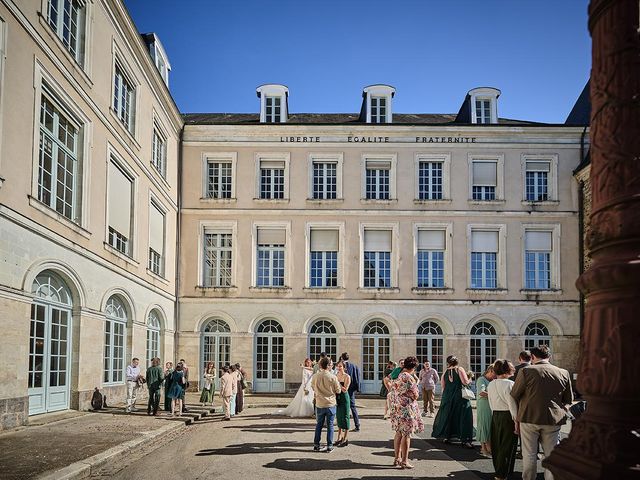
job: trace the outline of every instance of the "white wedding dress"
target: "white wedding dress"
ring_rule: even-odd
[[[275,415],[282,415],[292,417],[311,417],[314,412],[313,399],[314,401],[314,393],[311,384],[311,378],[313,375],[313,371],[306,368],[302,368],[302,383],[291,403],[284,409],[280,409],[273,413]],[[306,389],[308,393],[304,393]]]

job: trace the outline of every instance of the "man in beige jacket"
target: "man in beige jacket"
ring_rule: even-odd
[[[326,421],[327,431],[327,445],[322,451],[329,453],[333,450],[334,419],[336,414],[336,394],[341,392],[341,387],[335,375],[330,370],[332,363],[329,357],[325,357],[320,360],[318,372],[314,374],[311,380],[312,388],[315,394],[316,408],[316,424],[313,451],[321,451],[320,442],[323,426]]]
[[[523,480],[535,480],[537,473],[537,459],[538,443],[541,443],[546,458],[559,442],[561,424],[566,423],[567,406],[573,402],[573,395],[569,372],[549,363],[551,353],[549,347],[542,344],[531,349],[532,365],[522,368],[518,374],[514,385],[511,391],[511,395],[518,404],[518,411],[517,420],[520,426],[520,431],[523,461]],[[553,480],[553,476],[550,471],[545,470],[545,480]]]
[[[220,395],[223,402],[224,420],[230,420],[231,413],[230,410],[230,406],[231,396],[233,395],[234,387],[234,383],[236,383],[236,377],[230,373],[230,369],[229,366],[224,366],[223,369],[224,373],[220,379]]]

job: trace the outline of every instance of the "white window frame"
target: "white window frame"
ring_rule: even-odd
[[[397,153],[389,154],[363,153],[361,157],[361,202],[368,203],[385,203],[397,201],[396,177],[397,177]],[[375,161],[379,161],[390,162],[389,179],[389,199],[366,199],[366,168],[368,160]]]
[[[489,124],[498,124],[497,100],[501,92],[497,89],[489,87],[479,87],[481,88],[476,88],[469,91],[471,115],[470,116],[472,124],[479,124],[476,112],[476,100],[490,100],[490,119]]]
[[[148,355],[151,353],[157,353],[157,357],[161,358],[162,352],[162,325],[163,323],[162,318],[157,308],[152,308],[149,312],[147,316],[146,329],[146,359],[148,364],[153,356]],[[158,321],[158,327],[150,325],[150,316],[154,311]],[[157,352],[150,352],[153,341],[157,341]],[[156,337],[154,340],[154,335]]]
[[[161,124],[154,111],[153,127],[152,130],[152,142],[151,163],[153,170],[161,176],[163,180],[167,180],[168,160],[168,136],[165,129]],[[157,165],[153,162],[156,156],[155,140],[156,134],[161,139],[163,147],[162,150],[162,163],[159,170]]]
[[[126,384],[126,373],[128,349],[129,328],[133,323],[132,317],[130,319],[131,312],[128,310],[129,306],[122,298],[117,298],[124,306],[126,317],[123,319],[109,316],[106,312],[106,306],[104,315],[105,321],[101,337],[105,340],[107,322],[111,324],[110,338],[111,342],[109,346],[109,355],[107,356],[105,351],[107,346],[105,342],[103,345],[102,354],[102,364],[101,375],[102,385],[119,385]],[[114,328],[115,324],[123,325],[123,367],[121,373],[122,377],[122,381],[113,381],[113,374],[116,370],[113,369],[114,346]],[[110,362],[109,373],[110,377],[109,381],[104,381],[104,376],[105,372],[104,365],[105,358],[110,358]],[[117,294],[112,294],[107,301],[107,305],[112,296]]]
[[[522,203],[527,205],[534,204],[556,204],[558,200],[558,154],[530,153],[521,153]],[[550,166],[547,179],[547,189],[548,199],[544,201],[535,201],[527,200],[526,195],[526,176],[527,170],[526,166],[527,162],[547,162]]]
[[[110,90],[111,94],[110,98],[109,109],[113,117],[117,119],[117,123],[128,133],[137,145],[139,123],[137,117],[138,106],[140,105],[140,99],[141,83],[133,73],[133,69],[124,59],[126,58],[114,41],[112,48],[112,61],[111,84]],[[129,117],[129,125],[125,124],[119,115],[114,106],[115,84],[116,68],[119,68],[130,84],[133,90],[131,105],[131,111]]]
[[[526,341],[535,341],[536,346],[543,342],[549,346],[549,348],[553,348],[553,336],[552,331],[549,327],[546,321],[539,319],[534,318],[534,319],[529,320],[525,326],[523,333],[523,348],[527,349]],[[527,331],[530,326],[535,323],[542,325],[547,331],[549,335],[527,335]]]
[[[166,278],[167,239],[168,211],[164,206],[157,196],[150,191],[149,204],[149,220],[150,218],[150,213],[152,208],[156,208],[162,214],[164,219],[163,228],[163,252],[156,252],[161,254],[160,273],[155,272],[150,268],[149,261],[147,263],[148,270],[155,275]],[[150,255],[151,235],[151,230],[149,227],[148,250],[148,255]],[[150,227],[150,220],[149,222],[148,221]]]
[[[468,156],[468,201],[473,204],[475,203],[482,204],[494,202],[504,202],[504,154],[481,154],[469,153]],[[474,179],[473,176],[473,166],[474,162],[496,163],[496,175],[495,198],[494,200],[473,200],[473,194]]]
[[[275,153],[255,153],[255,195],[254,200],[256,201],[269,203],[276,202],[289,202],[290,186],[290,152],[283,152],[279,153]],[[282,199],[276,199],[272,198],[264,199],[260,197],[261,189],[261,161],[267,161],[269,160],[284,161],[285,166],[284,171],[284,191]]]
[[[266,109],[266,97],[280,97],[280,117],[279,121],[274,123],[286,123],[288,116],[288,107],[287,103],[288,95],[288,89],[286,86],[277,84],[266,84],[258,87],[256,91],[260,99],[260,123],[273,123],[271,122],[267,122]]]
[[[343,180],[343,164],[344,156],[342,152],[337,153],[309,153],[308,158],[308,201],[319,202],[334,202],[343,200],[343,190],[342,186]],[[318,199],[314,198],[314,163],[336,163],[336,199]]]
[[[414,199],[416,203],[445,202],[451,201],[450,192],[450,182],[451,154],[449,153],[435,154],[416,153],[414,163],[415,183],[415,195]],[[420,199],[420,162],[442,163],[442,199]]]
[[[384,95],[369,95],[369,101],[371,112],[371,123],[377,124],[382,123],[387,123],[388,114],[389,100],[388,96]],[[379,113],[381,108],[384,108],[384,114]],[[385,103],[381,107],[381,102]]]
[[[382,98],[386,98],[386,118],[384,123],[393,123],[393,117],[392,100],[395,93],[395,88],[388,85],[371,85],[364,88],[363,92],[365,96],[366,108],[366,123],[371,124],[376,124],[379,122],[373,122],[372,115],[372,97]]]
[[[237,221],[202,221],[199,223],[198,248],[198,263],[196,284],[201,288],[212,289],[225,289],[234,288],[237,284],[237,238]],[[209,286],[205,285],[204,276],[205,272],[204,263],[204,237],[205,233],[231,233],[232,237],[231,258],[231,284],[229,287],[225,286]]]
[[[507,224],[468,224],[466,233],[467,237],[467,251],[466,258],[467,280],[467,291],[490,293],[499,293],[507,291],[507,271],[506,267],[507,231]],[[471,261],[472,245],[472,233],[475,231],[490,231],[498,233],[498,251],[496,257],[496,289],[480,289],[472,287]]]
[[[453,243],[452,239],[453,223],[414,223],[412,227],[413,233],[413,290],[426,290],[430,291],[447,290],[452,290],[452,247]],[[443,231],[445,236],[444,265],[444,286],[435,288],[418,287],[418,241],[419,231]]]
[[[291,281],[291,252],[292,248],[291,241],[291,222],[280,222],[260,221],[252,224],[251,242],[252,250],[251,288],[260,291],[272,289],[282,290],[283,289],[290,289]],[[258,245],[257,238],[259,228],[274,229],[281,229],[285,230],[285,238],[284,259],[285,263],[284,274],[284,286],[281,287],[257,286],[257,249]]]
[[[359,288],[364,291],[381,290],[397,290],[399,283],[398,275],[399,255],[399,223],[382,223],[364,222],[359,224],[359,262],[358,266],[359,270]],[[392,249],[390,257],[391,261],[390,287],[364,287],[364,256],[365,252],[364,248],[365,230],[384,230],[391,231],[392,245]]]
[[[56,38],[65,52],[82,68],[86,71],[86,67],[88,62],[87,58],[90,50],[89,43],[91,20],[92,16],[91,14],[92,2],[84,0],[77,0],[80,5],[78,17],[78,32],[81,32],[76,41],[76,52],[74,55],[64,42],[62,38],[62,23],[58,24],[55,29],[49,22],[49,6],[50,0],[42,0],[41,7],[41,12],[42,20],[50,30],[52,35]]]
[[[521,224],[521,264],[521,293],[526,294],[536,293],[537,294],[558,294],[562,293],[561,286],[561,260],[560,256],[561,238],[561,224],[527,223]],[[525,242],[527,231],[532,231],[551,232],[552,244],[552,249],[550,257],[550,289],[539,290],[526,288],[526,270],[525,261],[526,257]]]
[[[203,152],[201,157],[202,159],[202,200],[213,202],[220,202],[222,203],[236,200],[236,184],[237,152]],[[231,163],[231,187],[230,198],[214,198],[208,196],[208,167],[209,163]]]
[[[344,288],[345,248],[345,222],[309,222],[305,224],[305,287],[314,291],[325,289],[337,289]],[[337,277],[337,287],[311,287],[311,250],[310,246],[311,236],[311,230],[334,230],[338,231],[338,247],[337,266],[338,270]]]

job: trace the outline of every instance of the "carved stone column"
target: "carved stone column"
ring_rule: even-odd
[[[587,412],[574,426],[569,438],[561,443],[544,463],[558,480],[640,478],[640,31],[640,0],[592,0],[589,6],[589,27],[593,42],[593,61],[591,77],[591,163],[592,201],[591,231],[588,241],[592,259],[592,266],[580,276],[577,286],[586,296],[585,324],[582,334],[578,389],[587,399]]]

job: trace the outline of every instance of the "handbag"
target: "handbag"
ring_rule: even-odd
[[[241,389],[244,390],[248,387],[247,383],[243,375],[240,376]]]
[[[473,400],[476,398],[474,392],[468,387],[463,385],[461,391],[462,399]]]

